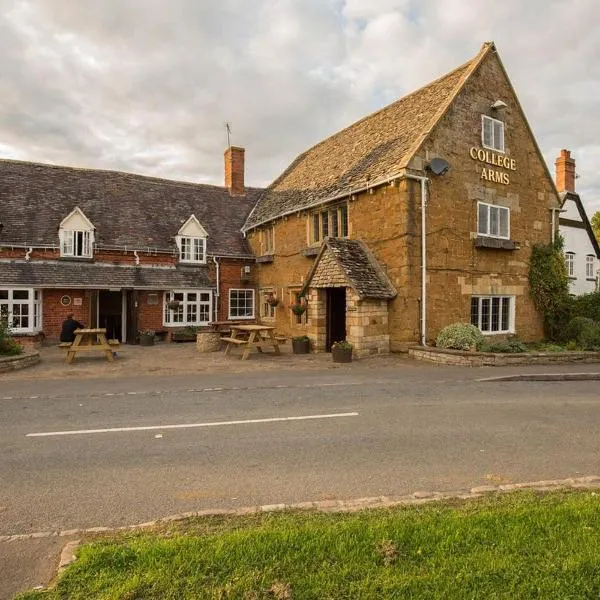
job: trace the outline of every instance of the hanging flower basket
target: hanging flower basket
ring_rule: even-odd
[[[169,300],[167,303],[167,307],[172,310],[177,309],[180,305],[180,301],[178,300]]]
[[[306,311],[307,307],[305,303],[296,303],[292,305],[291,304],[291,309],[294,314],[298,316],[303,315]]]
[[[275,307],[279,304],[279,300],[275,295],[271,294],[266,296],[266,300],[269,305],[273,307]]]

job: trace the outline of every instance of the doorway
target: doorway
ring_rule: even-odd
[[[327,306],[326,323],[327,338],[326,339],[326,352],[331,351],[331,347],[334,342],[341,341],[346,339],[346,288],[342,287],[340,288],[326,288]]]
[[[123,309],[122,311],[123,297],[121,291],[116,291],[100,290],[98,301],[98,327],[107,329],[107,339],[117,339],[122,342],[122,319]]]

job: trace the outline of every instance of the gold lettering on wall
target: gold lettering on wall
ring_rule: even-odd
[[[472,159],[494,166],[503,168],[512,171],[516,171],[517,167],[516,160],[483,148],[471,147],[468,153]],[[510,181],[509,174],[495,169],[484,167],[481,172],[481,179],[505,185],[509,185]]]

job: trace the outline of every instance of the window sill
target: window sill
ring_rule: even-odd
[[[310,246],[301,250],[301,254],[306,257],[310,258],[315,257],[319,253],[320,247],[321,246]]]
[[[475,247],[480,248],[496,249],[505,250],[515,250],[519,249],[519,245],[515,241],[508,239],[491,237],[483,236],[478,236],[475,240]]]
[[[69,262],[69,261],[73,262],[77,262],[79,263],[84,262],[91,263],[95,260],[93,256],[91,257],[66,256],[60,256],[58,260],[61,261]]]
[[[183,266],[203,266],[207,265],[206,260],[202,261],[187,261],[179,260],[177,264]]]
[[[596,280],[596,278],[586,278],[586,281],[593,282],[597,281]]]

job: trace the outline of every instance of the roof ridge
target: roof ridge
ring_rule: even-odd
[[[127,171],[122,171],[114,169],[107,169],[83,167],[56,164],[5,158],[0,158],[0,167],[4,163],[30,166],[84,173],[111,174],[134,178],[139,178],[153,182],[165,184],[189,187],[193,187],[212,188],[220,190],[227,190],[227,186],[221,186],[213,184],[199,183],[177,179],[171,179]],[[251,191],[258,190],[262,191],[265,188],[246,186],[245,189]],[[233,199],[238,196],[232,196]]]

